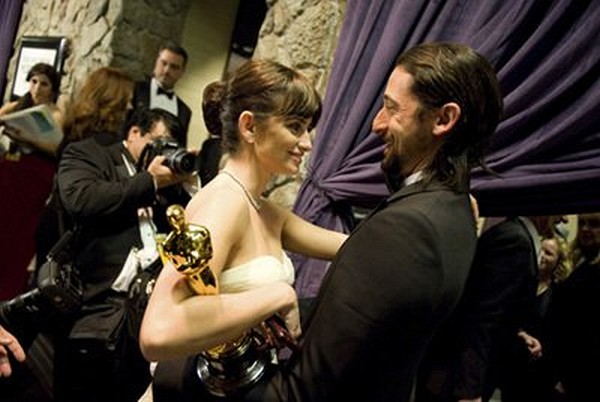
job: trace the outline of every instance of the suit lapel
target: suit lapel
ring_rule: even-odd
[[[131,156],[130,156],[122,143],[118,143],[111,147],[110,152],[111,158],[115,167],[116,173],[119,179],[126,179],[131,176],[123,159],[125,157],[132,161]]]

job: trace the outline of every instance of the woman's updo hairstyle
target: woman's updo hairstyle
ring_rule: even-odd
[[[224,152],[235,153],[239,147],[238,122],[239,117],[243,111],[252,112],[257,120],[260,121],[272,116],[281,117],[293,117],[305,119],[311,119],[310,130],[315,127],[320,116],[322,105],[320,96],[314,87],[304,75],[279,63],[268,60],[250,60],[237,69],[228,81],[223,101],[221,119],[223,126],[223,140],[222,144]]]

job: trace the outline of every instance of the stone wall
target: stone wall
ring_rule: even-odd
[[[320,93],[324,95],[338,37],[346,6],[346,0],[267,0],[268,11],[259,35],[259,39],[255,50],[254,57],[270,58],[298,69],[308,76],[316,86]]]
[[[61,92],[69,96],[73,94],[80,83],[84,81],[88,74],[97,68],[103,66],[123,67],[137,79],[152,71],[157,48],[161,42],[168,38],[179,42],[190,0],[26,0],[24,6],[23,12],[14,49],[19,49],[19,39],[24,36],[64,36],[68,38],[69,45],[68,56],[65,61],[63,78],[61,84]],[[17,50],[9,65],[7,88],[11,88],[18,52]]]
[[[253,57],[274,59],[284,64],[298,69],[310,78],[320,93],[324,96],[336,46],[346,7],[346,0],[267,0],[268,11],[259,35],[259,39]],[[278,203],[287,207],[291,207],[306,173],[304,165],[301,174],[297,177],[279,177],[270,186],[269,197]],[[308,155],[304,159],[305,164],[308,159]]]
[[[68,98],[74,93],[90,72],[101,66],[111,66],[122,67],[137,79],[152,72],[157,47],[166,39],[180,41],[191,1],[203,0],[26,0],[14,48],[19,49],[19,38],[26,36],[66,36],[69,41],[68,56],[65,61],[61,91]],[[311,79],[323,97],[324,95],[335,49],[346,6],[346,0],[266,0],[268,10],[253,57],[273,59],[300,70]],[[303,173],[297,177],[279,177],[271,186],[271,197],[281,205],[292,206],[305,171],[303,167]],[[16,66],[16,54],[9,64],[7,88],[12,88],[12,79]]]

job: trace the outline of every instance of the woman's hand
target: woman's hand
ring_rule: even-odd
[[[279,315],[275,315],[264,321],[260,326],[260,330],[262,333],[262,337],[269,347],[279,350],[286,347],[293,351],[296,351],[300,349],[299,345],[295,336],[292,335]]]
[[[12,140],[17,141],[23,142],[24,140],[23,136],[20,130],[8,124],[3,124],[2,127],[2,134],[4,134],[11,138]]]
[[[297,299],[296,299],[294,304],[289,308],[284,310],[279,313],[283,320],[289,333],[295,338],[299,338],[301,334],[300,314]]]
[[[290,286],[290,301],[287,306],[281,310],[275,315],[264,321],[260,326],[262,336],[265,340],[267,344],[276,349],[280,349],[287,347],[293,351],[299,350],[299,346],[297,339],[301,334],[301,329],[299,309],[295,291]]]

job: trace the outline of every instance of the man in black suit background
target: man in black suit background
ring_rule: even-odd
[[[187,146],[187,135],[192,112],[188,106],[180,97],[175,94],[174,87],[178,81],[184,74],[188,58],[187,52],[179,45],[172,43],[167,43],[160,47],[157,56],[153,72],[153,76],[136,83],[134,91],[133,104],[136,110],[143,108],[148,109],[159,108],[167,111],[177,116],[183,128],[181,134],[173,137],[183,146]]]
[[[154,237],[157,232],[165,232],[166,228],[157,227],[166,207],[172,203],[185,203],[190,200],[186,193],[173,191],[189,176],[175,172],[164,163],[165,155],[159,155],[140,165],[147,145],[156,139],[176,135],[182,131],[179,122],[172,114],[160,109],[137,110],[125,127],[123,141],[115,142],[112,133],[100,133],[65,147],[59,166],[57,179],[61,204],[75,223],[75,236],[71,245],[74,262],[79,269],[83,288],[83,305],[57,339],[55,353],[55,397],[61,401],[137,401],[150,382],[148,363],[141,356],[136,339],[131,339],[126,335],[138,336],[127,327],[136,324],[127,306],[129,286],[135,274],[160,263]],[[161,202],[166,191],[176,194]]]
[[[536,296],[540,262],[549,256],[542,249],[542,239],[554,238],[554,226],[562,221],[562,216],[531,216],[500,219],[490,219],[479,239],[473,265],[461,301],[446,325],[435,337],[420,372],[416,398],[416,402],[434,402],[490,400],[496,388],[500,389],[503,401],[515,401],[546,400],[532,381],[530,363],[542,356],[542,346],[539,340],[531,335],[540,336],[539,332],[543,311],[538,311]]]

